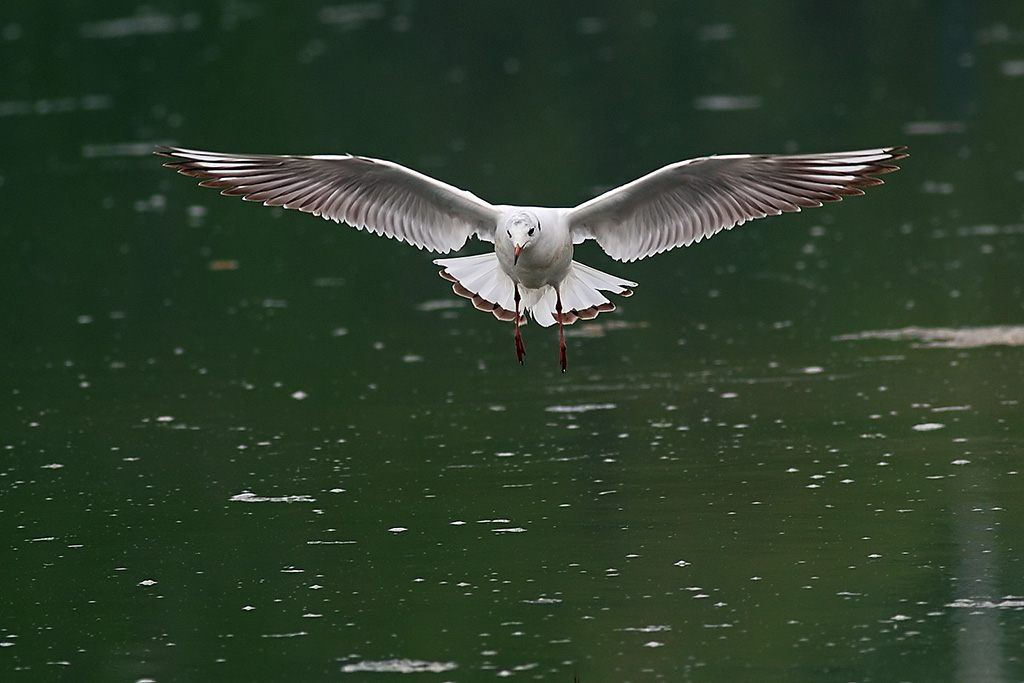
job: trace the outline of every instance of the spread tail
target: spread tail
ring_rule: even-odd
[[[478,310],[490,312],[501,321],[512,321],[516,319],[513,281],[502,271],[494,253],[448,259],[437,259],[433,262],[443,268],[440,273],[441,277],[452,282],[452,289],[458,295],[469,299]],[[520,316],[520,324],[527,322],[521,311]]]
[[[434,260],[435,264],[443,268],[439,275],[451,282],[454,293],[471,300],[476,309],[490,312],[501,321],[515,321],[514,285],[512,280],[501,270],[495,253],[474,256]],[[601,313],[614,310],[616,306],[603,295],[602,291],[629,297],[637,284],[608,274],[572,260],[568,273],[560,286],[563,324],[571,324],[579,319],[591,320]],[[539,325],[546,327],[557,323],[556,300],[558,295],[553,287],[546,286],[539,289],[520,288],[522,299],[520,324],[527,322],[522,311],[529,311]]]
[[[572,324],[578,320],[590,320],[595,318],[601,313],[613,311],[617,307],[601,292],[610,292],[625,297],[632,296],[631,287],[635,287],[636,283],[605,273],[578,262],[572,260],[568,273],[560,285],[558,294],[553,287],[545,287],[538,290],[526,290],[524,299],[528,308],[539,325],[546,327],[557,323],[556,301],[559,293],[562,305],[562,325]]]

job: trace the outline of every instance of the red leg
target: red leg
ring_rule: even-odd
[[[556,312],[559,326],[560,344],[559,354],[561,370],[564,373],[567,367],[567,361],[566,346],[564,338],[564,332],[562,310],[562,304],[560,298],[560,293],[556,292]]]
[[[524,363],[523,358],[525,351],[525,346],[521,336],[519,324],[520,308],[520,296],[518,284],[514,284],[515,318],[515,342],[517,358],[521,365]]]

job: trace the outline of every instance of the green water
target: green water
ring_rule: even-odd
[[[1024,418],[1024,265],[1024,5],[1005,2],[717,4],[704,10],[661,4],[208,2],[104,3],[59,10],[38,2],[9,2],[0,15],[0,503],[0,679],[14,681],[635,681],[1012,681],[1024,679]],[[572,205],[669,162],[710,153],[831,151],[905,143],[913,156],[863,198],[742,226],[699,245],[628,265],[612,261],[591,244],[577,249],[577,259],[640,284],[616,312],[568,329],[569,373],[558,372],[557,332],[528,324],[526,366],[516,364],[511,328],[456,298],[424,252],[312,217],[223,198],[162,167],[151,149],[161,143],[237,152],[354,153],[396,160],[498,203]]]

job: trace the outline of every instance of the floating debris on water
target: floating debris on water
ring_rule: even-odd
[[[895,330],[868,331],[832,337],[832,341],[853,341],[872,340],[913,341],[912,346],[918,348],[955,348],[960,349],[999,345],[1010,346],[1024,346],[1024,326],[999,326],[948,328],[928,328],[913,326]]]

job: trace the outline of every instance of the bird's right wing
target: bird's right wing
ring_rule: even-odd
[[[423,249],[444,253],[460,249],[471,235],[491,242],[499,212],[494,206],[469,193],[392,162],[349,155],[288,156],[226,154],[161,146],[156,153],[175,160],[165,164],[183,174],[202,178],[201,186],[222,189],[222,194],[240,196],[245,200],[302,211],[403,241]]]
[[[881,184],[881,180],[872,176],[895,171],[897,167],[888,163],[908,156],[902,146],[849,152],[799,155],[735,155],[703,157],[668,165],[637,180],[609,191],[568,211],[566,217],[573,242],[578,243],[592,237],[613,259],[632,261],[680,246],[686,246],[748,220],[795,211],[863,193],[862,187]]]

